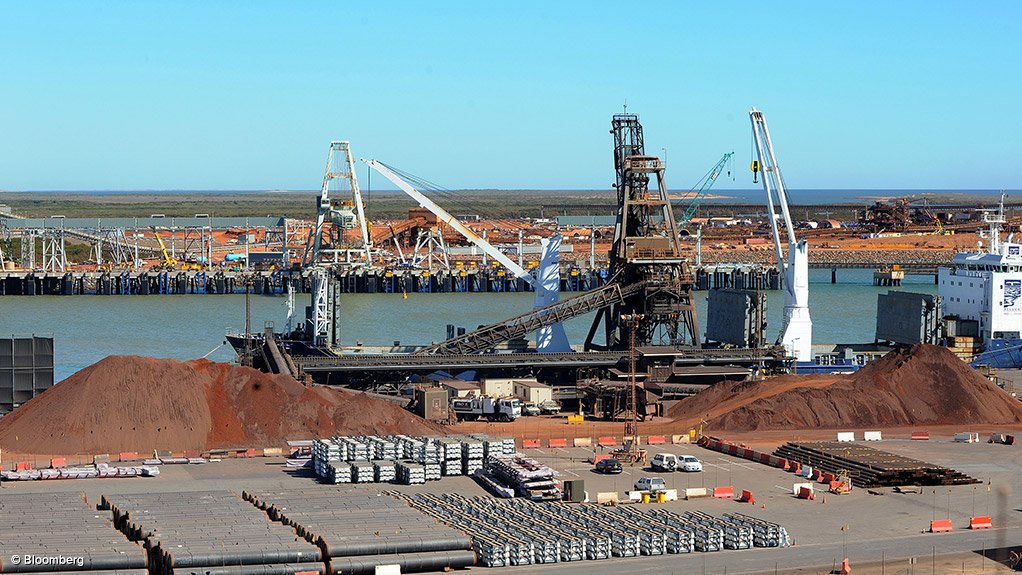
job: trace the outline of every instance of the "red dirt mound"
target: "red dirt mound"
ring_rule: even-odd
[[[288,376],[265,374],[254,369],[203,360],[183,361],[130,356],[111,356],[76,373],[0,420],[0,448],[13,453],[58,455],[163,450],[201,450],[228,447],[282,446],[287,440],[329,436],[335,434],[435,434],[441,429],[410,413],[394,403],[368,395],[330,387],[303,385]]]
[[[947,349],[939,346],[920,345],[890,353],[854,374],[847,375],[803,376],[789,375],[758,381],[719,384],[678,403],[669,414],[679,424],[694,425],[704,418],[712,429],[735,431],[757,430],[903,426],[923,424],[1022,424],[1022,404],[968,366]]]

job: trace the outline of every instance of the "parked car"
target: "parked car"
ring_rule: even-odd
[[[655,471],[666,472],[674,472],[678,467],[678,457],[672,454],[662,453],[657,453],[652,459],[650,464],[652,469]]]
[[[677,469],[687,472],[700,472],[703,470],[701,462],[694,456],[688,455],[682,455],[678,457],[678,462]]]
[[[551,415],[559,413],[561,408],[560,404],[556,401],[552,400],[546,400],[538,404],[539,408],[543,414],[547,414]]]
[[[529,416],[536,416],[541,414],[541,409],[535,404],[530,402],[528,403],[522,403],[522,414]]]
[[[655,477],[641,477],[634,485],[635,490],[640,491],[647,491],[651,493],[656,493],[667,489],[666,483],[663,478]]]
[[[598,461],[594,468],[595,471],[603,474],[617,474],[622,473],[623,469],[621,463],[616,459],[612,458],[609,458]]]

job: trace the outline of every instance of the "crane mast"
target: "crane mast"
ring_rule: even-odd
[[[766,195],[771,228],[778,264],[784,274],[785,302],[783,323],[779,341],[800,362],[812,361],[812,324],[808,302],[809,285],[808,274],[808,242],[804,239],[798,240],[795,235],[783,179],[776,157],[765,117],[761,111],[753,108],[750,113],[753,138],[758,161],[753,163],[753,171],[762,170],[762,181]],[[783,254],[775,203],[779,204],[787,237],[787,259]]]
[[[315,227],[310,234],[303,258],[303,266],[309,266],[322,263],[370,264],[371,260],[371,251],[372,247],[361,193],[354,170],[354,162],[348,141],[333,141],[330,145],[322,188],[318,199],[317,218]],[[330,184],[336,179],[348,180],[350,198],[330,197]],[[345,230],[352,229],[356,224],[359,228],[360,236],[360,244],[346,246],[343,235]],[[326,230],[329,234],[328,241],[324,243],[323,236]]]
[[[678,222],[679,226],[685,226],[694,216],[701,202],[715,182],[721,172],[735,153],[731,152],[725,154],[703,178],[697,185],[699,189],[689,204],[686,208]],[[728,173],[730,176],[730,169]]]

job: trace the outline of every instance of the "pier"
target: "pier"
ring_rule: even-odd
[[[310,272],[297,269],[264,271],[214,270],[136,271],[132,270],[47,272],[26,270],[0,272],[0,296],[67,295],[206,295],[244,293],[247,278],[251,278],[252,294],[285,294],[291,286],[298,294],[311,292]],[[336,273],[341,293],[391,294],[414,293],[496,293],[532,291],[532,287],[523,279],[517,278],[498,268],[474,268],[431,273],[423,270],[380,268],[342,270]],[[717,265],[698,268],[695,274],[695,290],[705,290],[722,288],[772,290],[781,289],[781,276],[775,267],[751,265]],[[593,269],[572,267],[561,271],[561,292],[581,292],[602,287],[608,282],[607,268]]]

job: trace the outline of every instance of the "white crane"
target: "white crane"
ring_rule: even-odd
[[[370,264],[372,246],[364,211],[364,205],[354,168],[354,162],[349,143],[345,141],[331,141],[324,177],[318,203],[316,227],[311,231],[303,259],[305,266],[323,263],[338,263],[342,254],[346,263],[355,263],[354,258],[361,257],[366,265]],[[343,179],[348,181],[351,194],[349,198],[331,198],[329,189],[331,182],[336,179]],[[343,230],[352,228],[356,223],[359,227],[361,244],[357,249],[344,248]],[[323,246],[322,236],[327,219],[331,225],[329,249]],[[339,161],[335,159],[335,155],[340,156]]]
[[[763,171],[762,181],[766,192],[771,227],[778,263],[784,273],[785,301],[783,323],[779,341],[800,362],[812,361],[812,323],[809,309],[808,244],[805,239],[797,240],[789,210],[788,201],[781,172],[777,163],[764,114],[754,108],[749,112],[758,161],[753,162],[753,172]],[[788,252],[786,261],[783,255],[774,203],[780,204],[788,241]]]
[[[450,226],[479,248],[486,254],[499,262],[516,276],[532,286],[536,293],[535,308],[543,307],[557,301],[560,287],[559,257],[560,239],[559,235],[543,240],[543,253],[538,279],[470,229],[459,220],[424,194],[417,190],[385,165],[375,160],[360,159],[366,164],[381,174],[437,217],[439,221]],[[558,323],[537,331],[537,349],[542,352],[564,352],[571,351],[570,345],[564,332],[562,324]]]

